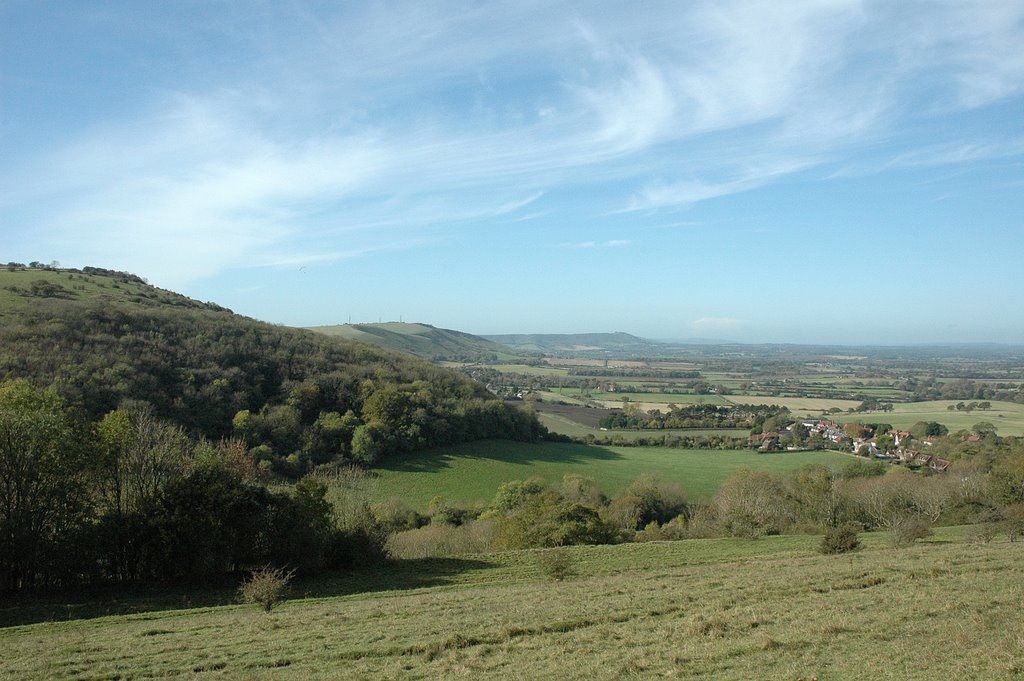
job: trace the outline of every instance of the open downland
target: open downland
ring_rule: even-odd
[[[906,403],[893,403],[893,412],[868,412],[849,414],[836,414],[833,418],[840,422],[854,421],[863,422],[882,422],[891,424],[895,427],[905,429],[919,421],[934,421],[943,424],[952,432],[964,429],[969,431],[973,425],[982,422],[989,422],[996,426],[998,434],[1004,436],[1017,436],[1024,435],[1024,405],[1012,402],[991,401],[992,409],[984,410],[977,409],[969,413],[961,411],[948,411],[949,405],[956,405],[961,400],[943,400]]]
[[[629,447],[609,447],[556,443],[531,444],[494,440],[473,443],[408,455],[401,461],[383,464],[377,468],[376,493],[381,496],[397,496],[416,509],[425,510],[434,496],[439,495],[450,501],[466,503],[490,502],[500,484],[510,480],[538,477],[559,484],[565,474],[578,474],[594,478],[606,494],[615,495],[638,476],[649,473],[663,480],[679,483],[690,499],[708,500],[729,475],[742,468],[780,472],[794,470],[812,462],[839,467],[850,461],[846,455],[834,452],[800,452],[761,454],[748,451]]]
[[[549,679],[582,678],[963,679],[1017,678],[1024,673],[1024,620],[1018,615],[1024,591],[1024,544],[999,539],[987,545],[961,544],[953,527],[907,550],[884,548],[884,537],[868,536],[866,550],[837,557],[815,554],[816,537],[774,537],[754,541],[727,539],[569,548],[568,555],[577,574],[562,583],[544,577],[535,551],[491,555],[467,562],[466,571],[451,571],[456,560],[445,563],[451,579],[426,588],[311,598],[284,603],[268,615],[251,606],[226,606],[31,625],[0,630],[0,677],[34,679],[230,678],[235,679]],[[376,569],[383,578],[394,567]]]

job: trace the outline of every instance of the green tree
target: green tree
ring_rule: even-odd
[[[376,462],[383,450],[382,442],[384,438],[381,429],[373,424],[366,424],[356,427],[352,435],[351,452],[353,460],[362,465],[371,465]]]
[[[79,556],[69,552],[90,512],[90,497],[93,463],[84,425],[69,413],[62,398],[53,389],[38,390],[25,380],[0,384],[0,585],[9,590],[31,587],[57,578],[68,569],[67,562]]]
[[[791,503],[780,479],[766,472],[742,470],[735,473],[726,480],[715,497],[714,502],[720,520],[725,528],[734,536],[756,537],[767,534],[778,534],[792,518]]]

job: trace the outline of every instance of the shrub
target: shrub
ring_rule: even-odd
[[[720,524],[716,514],[715,508],[711,506],[701,506],[696,509],[690,519],[686,524],[685,538],[708,538],[722,536],[724,532]]]
[[[1012,503],[1003,508],[1002,512],[1002,516],[1005,522],[1009,541],[1014,542],[1018,536],[1024,535],[1024,503]]]
[[[388,537],[386,546],[387,552],[392,558],[403,559],[437,558],[489,552],[494,544],[496,533],[496,522],[492,519],[482,519],[456,527],[445,525],[431,525],[412,530],[397,532]]]
[[[679,485],[658,480],[650,475],[643,475],[631,483],[609,507],[609,515],[621,527],[632,530],[644,528],[653,521],[662,524],[667,522],[678,516],[686,516],[689,510],[685,497]]]
[[[543,573],[554,581],[561,581],[576,574],[572,557],[567,549],[563,547],[558,547],[545,550],[537,554],[538,563]]]
[[[860,528],[854,523],[846,523],[837,527],[828,527],[819,547],[819,552],[827,555],[844,553],[857,550],[860,546],[859,535]]]
[[[288,590],[289,583],[294,575],[294,571],[286,571],[282,568],[272,568],[266,565],[265,567],[252,571],[249,578],[239,587],[239,598],[244,603],[258,604],[267,612],[271,611],[274,605],[284,601]]]
[[[970,516],[969,520],[971,523],[964,533],[964,540],[969,543],[988,543],[994,538],[1002,518],[1000,511],[992,508],[983,508],[978,510]]]
[[[582,544],[600,544],[615,543],[619,538],[616,529],[600,517],[597,511],[589,507],[562,501],[557,492],[549,491],[533,497],[514,512],[499,520],[499,543],[501,548],[510,549],[552,547]]]
[[[918,515],[910,514],[899,517],[892,522],[891,529],[891,539],[893,546],[898,547],[906,546],[914,543],[918,540],[926,537],[932,534],[930,523],[924,518]]]

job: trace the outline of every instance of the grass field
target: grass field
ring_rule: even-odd
[[[810,414],[820,415],[822,411],[826,411],[832,408],[838,408],[844,410],[858,406],[860,401],[836,399],[763,396],[730,395],[725,397],[731,404],[765,405],[774,405],[789,408],[795,416],[800,416]]]
[[[394,590],[411,566],[401,564],[320,582],[314,597],[287,602],[267,615],[253,606],[224,606],[21,626],[0,630],[0,677],[23,679],[125,679],[167,677],[207,679],[566,679],[676,678],[681,679],[1010,679],[1024,675],[1024,621],[1018,616],[1024,592],[1024,545],[999,539],[987,545],[962,544],[951,527],[931,540],[906,549],[885,548],[884,536],[867,536],[865,550],[840,556],[816,555],[816,537],[777,537],[754,540],[721,539],[571,548],[567,552],[576,575],[561,583],[544,577],[535,551],[488,555],[475,560],[413,561],[416,572],[431,578],[412,582],[420,588]],[[352,580],[371,589],[352,594]]]
[[[42,281],[59,286],[66,291],[61,295],[72,299],[96,302],[111,300],[119,301],[126,298],[155,296],[157,297],[178,298],[177,294],[149,290],[143,285],[132,282],[121,282],[105,277],[35,269],[10,272],[5,269],[0,269],[0,309],[10,312],[21,312],[32,305],[32,298],[19,295],[9,289],[10,286],[28,290],[33,282]]]
[[[637,431],[623,430],[602,431],[598,428],[589,427],[564,416],[540,412],[537,418],[552,432],[577,437],[585,437],[590,434],[599,437],[613,436],[633,440],[643,437],[657,437],[663,435],[693,436],[706,437],[719,435],[730,437],[746,437],[749,433],[749,429],[670,429]]]
[[[998,434],[1003,436],[1024,435],[1024,404],[1009,402],[993,401],[991,410],[975,410],[969,413],[960,411],[949,411],[947,406],[958,404],[958,400],[937,401],[906,403],[896,403],[892,412],[870,412],[850,414],[838,414],[833,418],[840,422],[852,421],[889,423],[898,428],[906,428],[919,421],[935,421],[943,424],[952,432],[963,429],[969,430],[974,424],[984,421],[990,422],[996,426]]]
[[[385,497],[398,496],[416,509],[425,510],[435,495],[441,495],[449,501],[469,503],[490,501],[499,485],[509,480],[539,477],[557,484],[567,472],[594,478],[606,494],[614,495],[643,473],[650,473],[661,479],[679,484],[691,499],[707,499],[714,495],[723,480],[738,469],[747,468],[780,472],[794,470],[808,463],[819,463],[839,467],[850,461],[847,456],[833,452],[804,452],[761,454],[748,451],[690,450],[684,449],[629,447],[607,447],[552,443],[529,444],[504,441],[484,441],[409,455],[404,460],[377,468],[376,495]]]

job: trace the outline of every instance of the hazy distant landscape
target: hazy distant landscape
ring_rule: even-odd
[[[1024,678],[1024,313],[1024,131],[1024,3],[833,0],[555,3],[509,2],[265,3],[7,2],[0,4],[0,679],[21,679],[927,679]]]

